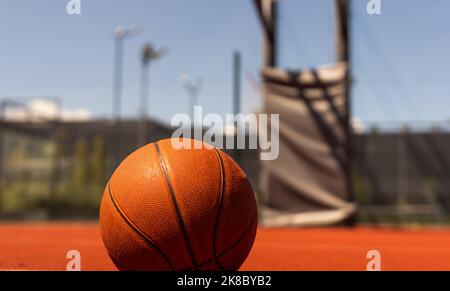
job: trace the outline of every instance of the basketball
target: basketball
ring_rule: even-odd
[[[247,177],[237,164],[224,152],[199,141],[176,139],[187,143],[192,146],[177,149],[172,145],[173,139],[165,139],[142,147],[132,153],[119,165],[110,178],[103,195],[100,208],[100,226],[102,239],[111,259],[119,270],[238,270],[247,257],[251,249],[256,235],[257,221],[257,209],[253,191]]]

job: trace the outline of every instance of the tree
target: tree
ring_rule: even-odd
[[[105,142],[104,137],[98,134],[93,141],[93,147],[92,152],[90,158],[90,167],[91,187],[92,191],[91,195],[95,202],[98,202],[101,196],[103,187],[104,187],[106,180],[106,163]]]
[[[79,201],[85,201],[86,196],[89,182],[89,178],[87,150],[87,144],[85,140],[81,138],[76,140],[74,150],[75,151],[74,156],[74,164],[73,177],[74,191],[76,196],[75,199]]]

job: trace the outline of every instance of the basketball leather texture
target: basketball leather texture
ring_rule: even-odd
[[[202,149],[175,149],[171,143],[171,138],[144,146],[130,154],[116,169],[107,185],[102,198],[100,210],[100,225],[103,242],[114,264],[121,270],[237,270],[245,260],[251,249],[256,235],[257,221],[257,212],[254,194],[246,176],[237,164],[224,152],[202,143]],[[187,140],[194,146],[199,141]]]

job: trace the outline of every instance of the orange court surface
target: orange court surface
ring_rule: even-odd
[[[410,229],[358,227],[352,228],[259,228],[253,248],[241,270],[365,270],[369,260],[366,256],[368,251],[374,249],[381,253],[381,270],[450,270],[450,229]],[[81,253],[81,270],[116,270],[109,258],[101,240],[98,223],[1,223],[0,228],[0,270],[65,270],[67,262],[66,255],[69,250],[75,249]]]

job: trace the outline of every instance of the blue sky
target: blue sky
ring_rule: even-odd
[[[188,97],[178,80],[181,73],[204,78],[204,85],[199,98],[206,112],[228,113],[232,111],[232,52],[237,49],[242,53],[243,69],[242,107],[245,112],[257,110],[261,104],[259,93],[248,79],[257,78],[262,58],[262,32],[251,0],[81,0],[83,14],[76,16],[66,15],[67,0],[0,0],[0,7],[0,85],[0,97],[23,96],[59,96],[66,108],[85,107],[99,117],[111,114],[113,47],[112,31],[118,25],[140,24],[144,29],[140,36],[125,41],[123,103],[124,116],[132,116],[138,113],[139,87],[139,53],[143,43],[150,42],[159,47],[169,47],[169,55],[152,64],[150,76],[150,95],[148,111],[152,117],[168,121],[173,114],[187,111]],[[370,16],[365,11],[366,0],[353,0],[353,38],[352,53],[355,77],[353,108],[354,115],[363,120],[448,120],[450,104],[448,93],[450,58],[450,40],[448,36],[450,2],[443,0],[382,0],[382,15]],[[280,0],[280,66],[284,68],[302,68],[334,62],[333,0]]]

